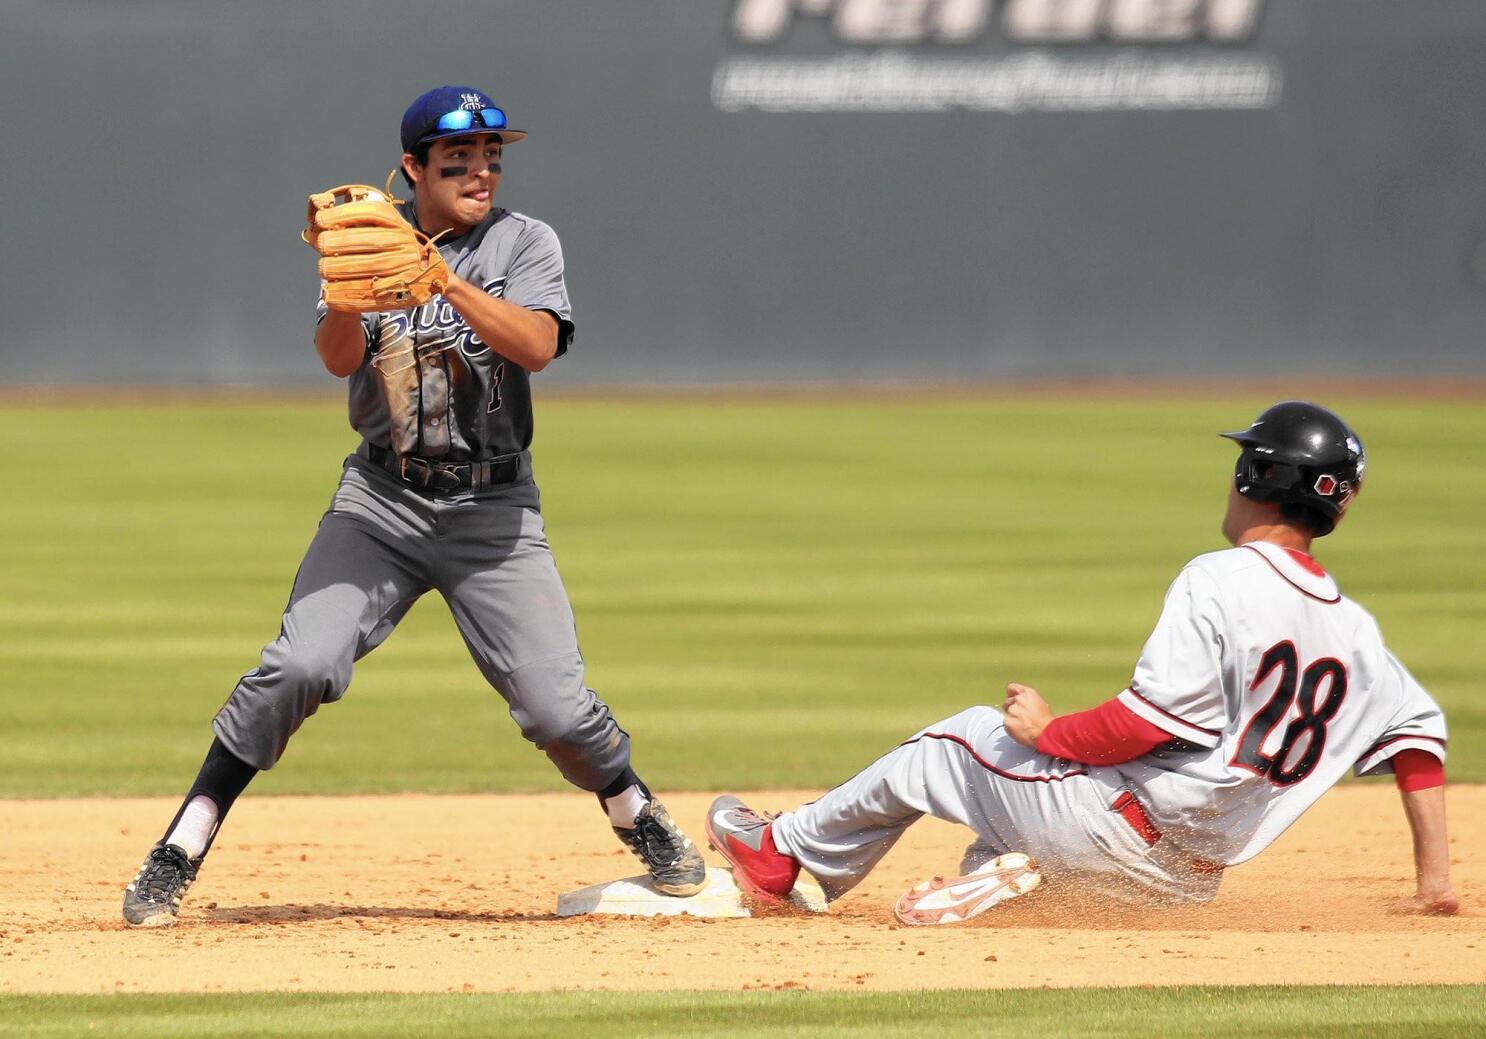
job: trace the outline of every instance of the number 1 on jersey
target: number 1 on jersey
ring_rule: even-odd
[[[501,386],[504,373],[505,361],[496,365],[491,375],[491,388],[490,397],[487,409],[487,414],[494,413],[502,407]]]
[[[1301,672],[1296,647],[1287,640],[1272,646],[1263,656],[1249,690],[1254,690],[1278,669],[1279,675],[1274,693],[1253,717],[1245,729],[1232,764],[1265,776],[1277,786],[1289,786],[1306,778],[1320,761],[1324,749],[1328,725],[1338,713],[1347,692],[1347,674],[1344,664],[1333,658],[1324,658],[1309,665]],[[1298,703],[1299,713],[1286,727],[1279,747],[1273,755],[1264,753],[1263,746],[1272,732]],[[1325,699],[1317,706],[1317,695],[1323,681],[1327,687]],[[1304,738],[1304,751],[1297,755],[1296,748]]]

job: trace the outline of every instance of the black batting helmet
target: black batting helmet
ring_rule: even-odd
[[[1362,486],[1366,456],[1358,438],[1341,418],[1325,408],[1309,402],[1285,401],[1266,409],[1247,430],[1220,434],[1242,446],[1235,474],[1235,487],[1240,494],[1253,500],[1279,504],[1288,518],[1304,520],[1318,537],[1330,533]]]

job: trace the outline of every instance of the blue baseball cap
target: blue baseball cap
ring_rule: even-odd
[[[527,138],[527,132],[507,128],[506,115],[484,92],[469,86],[446,85],[429,90],[415,99],[405,112],[401,125],[401,141],[404,152],[411,153],[419,145],[442,138],[481,133],[495,133],[504,145]]]

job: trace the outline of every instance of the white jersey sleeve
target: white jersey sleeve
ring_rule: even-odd
[[[1402,749],[1419,748],[1444,758],[1445,725],[1438,706],[1386,648],[1373,617],[1339,592],[1332,578],[1309,556],[1264,541],[1195,558],[1173,583],[1160,618],[1120,702],[1145,720],[1185,742],[1111,767],[1173,846],[1209,861],[1233,866],[1259,853],[1350,770],[1367,775],[1391,770],[1391,757]]]
[[[1356,762],[1355,775],[1362,776],[1392,773],[1392,756],[1406,749],[1425,750],[1445,762],[1447,732],[1443,713],[1433,699],[1393,655],[1385,650],[1380,682],[1390,699],[1396,702],[1396,708],[1385,732]]]
[[[1176,738],[1209,749],[1219,745],[1226,718],[1221,655],[1225,626],[1214,580],[1197,567],[1187,566],[1169,587],[1159,620],[1145,644],[1130,686],[1118,696],[1119,701],[1135,714]]]

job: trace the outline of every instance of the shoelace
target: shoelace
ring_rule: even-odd
[[[153,850],[136,884],[136,892],[151,901],[165,901],[169,899],[172,890],[194,874],[189,862],[181,852],[168,845]]]
[[[679,832],[674,833],[654,813],[646,812],[636,820],[635,839],[639,845],[645,858],[671,864],[680,860],[683,854]]]
[[[760,812],[748,807],[734,809],[735,814],[746,822],[761,825],[767,825],[777,818],[780,813],[776,812]]]

